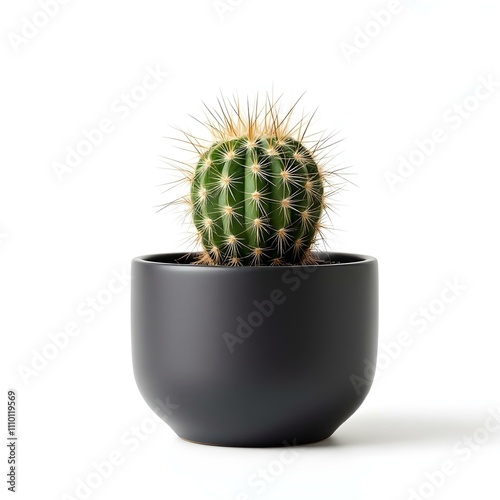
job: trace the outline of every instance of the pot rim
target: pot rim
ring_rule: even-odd
[[[132,262],[142,263],[142,265],[163,266],[206,270],[210,268],[211,272],[219,272],[222,270],[231,270],[231,272],[251,272],[257,270],[267,270],[264,272],[274,272],[281,270],[296,268],[327,267],[327,268],[343,266],[357,266],[377,262],[377,259],[371,256],[362,254],[341,252],[312,252],[321,259],[326,259],[327,262],[324,261],[319,264],[306,264],[275,266],[225,266],[193,265],[192,258],[200,252],[175,252],[151,254],[144,255],[133,258]],[[186,260],[187,257],[189,262],[178,262],[178,260]]]

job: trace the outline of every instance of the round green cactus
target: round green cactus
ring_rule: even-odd
[[[206,262],[227,265],[273,265],[302,263],[310,258],[309,250],[314,240],[323,207],[323,182],[318,166],[310,152],[298,141],[289,137],[281,138],[271,135],[251,138],[247,135],[214,143],[201,157],[196,167],[191,186],[191,198],[194,222],[204,248]]]
[[[186,140],[194,149],[198,158],[193,169],[186,170],[186,164],[179,161],[177,166],[190,183],[190,194],[187,198],[196,230],[198,242],[204,247],[197,260],[198,264],[236,266],[241,265],[280,265],[309,264],[317,262],[311,250],[321,232],[323,215],[328,207],[326,201],[326,188],[331,186],[327,180],[327,172],[323,166],[326,150],[335,143],[329,143],[332,136],[311,141],[306,133],[311,121],[301,118],[295,125],[290,124],[292,113],[297,103],[281,118],[276,101],[267,100],[264,106],[242,111],[237,100],[229,103],[223,98],[219,103],[220,109],[209,109],[204,124],[212,134],[212,141],[204,141],[184,131]]]

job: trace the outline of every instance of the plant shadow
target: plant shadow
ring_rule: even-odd
[[[471,417],[444,417],[420,415],[401,415],[363,415],[352,417],[345,423],[330,437],[322,441],[305,445],[304,447],[318,448],[331,447],[370,446],[411,443],[440,442],[447,444],[474,430],[481,422]]]

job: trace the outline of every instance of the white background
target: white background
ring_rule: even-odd
[[[84,498],[76,485],[91,478],[90,498],[252,499],[256,498],[383,499],[432,498],[448,499],[499,498],[500,431],[487,416],[500,408],[498,300],[500,125],[500,3],[496,0],[331,1],[249,0],[220,2],[218,10],[211,0],[171,1],[69,0],[41,27],[26,27],[30,20],[45,23],[40,5],[34,0],[20,0],[1,4],[1,77],[0,292],[4,389],[16,387],[19,399],[19,458],[18,499]],[[82,312],[89,297],[102,296],[114,272],[126,277],[131,257],[141,254],[185,250],[184,231],[171,211],[156,212],[156,206],[169,200],[158,185],[171,179],[158,155],[176,156],[169,126],[192,126],[188,113],[200,116],[201,100],[214,105],[217,94],[266,92],[273,88],[291,102],[304,91],[303,109],[319,108],[314,130],[338,130],[343,138],[337,165],[350,167],[355,184],[339,198],[331,249],[376,255],[380,268],[380,353],[392,347],[392,358],[381,357],[376,382],[362,408],[329,439],[317,445],[299,447],[292,463],[280,463],[280,449],[233,449],[195,445],[181,440],[164,423],[157,424],[135,386],[131,365],[128,284],[92,317]],[[105,118],[114,128],[76,167],[58,178],[53,168]],[[386,176],[410,155],[418,163],[392,190]],[[74,322],[80,330],[57,353],[50,349],[51,337]],[[146,93],[137,90],[149,68],[170,73]],[[106,479],[96,475],[93,463],[108,460],[110,455],[123,457]],[[428,141],[436,128],[442,129],[441,140],[423,160],[415,141]],[[453,471],[436,486],[424,483],[448,460]],[[27,377],[20,374],[44,349],[53,359],[35,362],[37,369]],[[125,109],[119,100],[131,92],[142,100]],[[444,293],[450,303],[440,301],[448,279],[461,289]],[[396,6],[394,13],[374,21],[374,13]],[[394,344],[404,331],[410,340],[402,347]],[[270,481],[251,482],[264,469]],[[140,438],[132,438],[135,426],[142,427]],[[421,307],[434,311],[424,320]],[[480,82],[490,80],[489,92]]]

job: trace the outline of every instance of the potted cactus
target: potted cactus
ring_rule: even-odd
[[[229,446],[271,446],[310,443],[328,438],[362,403],[371,385],[373,374],[365,374],[366,363],[376,363],[378,301],[377,260],[365,255],[319,251],[316,247],[329,206],[328,195],[339,187],[340,172],[329,169],[326,151],[331,137],[312,141],[309,131],[310,118],[292,122],[296,103],[285,113],[281,113],[277,102],[267,98],[263,104],[240,106],[238,101],[219,100],[219,109],[206,108],[206,126],[211,135],[207,143],[187,132],[185,137],[197,153],[192,168],[181,167],[190,186],[187,201],[200,248],[196,251],[141,256],[132,260],[132,347],[134,374],[143,398],[181,438],[199,443]]]

